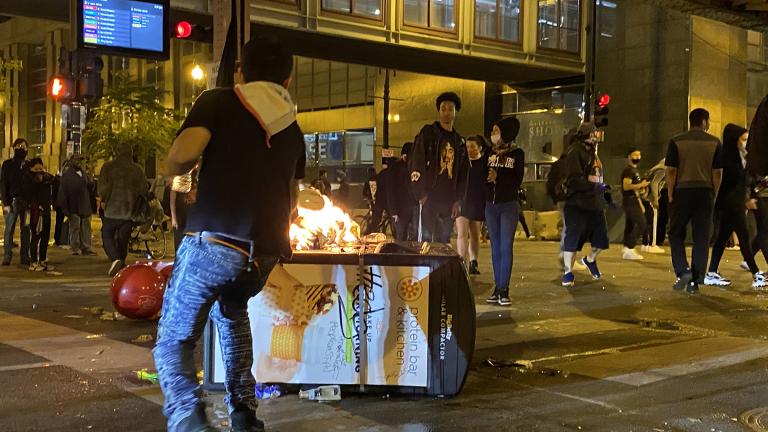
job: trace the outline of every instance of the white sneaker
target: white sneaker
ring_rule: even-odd
[[[32,262],[28,268],[29,271],[38,272],[38,271],[42,271],[42,268],[39,263],[35,262],[33,264]]]
[[[646,252],[654,254],[662,254],[666,253],[665,249],[662,248],[656,245],[652,245],[647,247]]]
[[[123,261],[118,259],[118,260],[113,261],[109,270],[108,271],[108,276],[113,277],[125,266],[123,262]]]
[[[740,268],[746,271],[751,271],[746,261],[742,261],[740,264]]]
[[[643,260],[644,258],[643,256],[637,253],[634,249],[630,249],[624,246],[623,251],[623,259],[628,260]]]
[[[731,281],[722,277],[719,273],[713,272],[707,272],[704,280],[704,284],[708,286],[713,286],[726,287],[731,285]]]
[[[752,284],[752,288],[756,289],[763,288],[767,286],[768,286],[768,279],[764,273],[763,272],[759,272],[754,275],[753,283]]]

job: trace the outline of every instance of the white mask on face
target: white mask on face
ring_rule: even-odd
[[[495,134],[491,135],[491,142],[496,145],[497,145],[501,144],[502,140],[501,139],[501,135],[499,134]]]

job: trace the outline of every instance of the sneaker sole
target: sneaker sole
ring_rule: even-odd
[[[564,287],[570,287],[574,286],[574,282],[561,282],[561,285]]]
[[[501,306],[510,306],[511,304],[511,302],[506,303],[502,302],[498,302],[498,305]]]
[[[490,304],[494,304],[498,303],[498,300],[491,300],[487,299],[486,302],[486,303]]]
[[[706,286],[727,287],[732,285],[732,283],[731,282],[725,283],[709,282],[705,281],[704,284]]]

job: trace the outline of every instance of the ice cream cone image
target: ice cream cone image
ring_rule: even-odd
[[[270,346],[270,357],[289,360],[301,361],[301,356],[304,334],[306,327],[305,325],[279,325],[272,328],[272,336]]]
[[[276,325],[307,325],[314,317],[326,314],[331,310],[338,299],[338,293],[335,284],[326,284],[304,285],[293,277],[282,267],[277,266],[272,273],[259,296],[264,305],[271,313]]]

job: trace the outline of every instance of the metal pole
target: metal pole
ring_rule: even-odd
[[[585,66],[584,103],[584,122],[593,120],[594,108],[594,87],[596,63],[597,21],[597,0],[590,0],[585,3],[587,10],[588,21],[586,28],[587,38]]]
[[[389,147],[389,128],[390,124],[389,120],[390,110],[390,73],[389,69],[386,69],[385,72],[384,89],[383,100],[384,105],[383,110],[383,148],[388,149]]]

